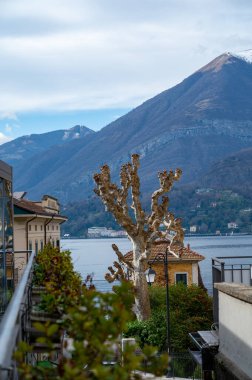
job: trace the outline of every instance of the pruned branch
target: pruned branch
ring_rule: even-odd
[[[177,257],[179,257],[179,250],[183,247],[184,243],[184,231],[182,227],[182,220],[179,218],[175,218],[173,214],[172,213],[168,213],[165,219],[164,223],[169,234],[170,243],[168,247],[170,253],[171,253]]]
[[[112,244],[112,247],[117,256],[120,263],[124,265],[130,270],[134,270],[134,267],[132,263],[126,260],[124,256],[120,251],[116,244]]]
[[[132,207],[134,211],[135,217],[136,220],[138,233],[140,233],[144,230],[145,218],[145,214],[142,208],[140,198],[140,181],[138,173],[138,169],[140,165],[139,159],[139,155],[137,154],[133,154],[131,160],[132,160],[131,173],[131,177],[132,199]]]
[[[159,204],[159,198],[171,190],[173,183],[179,179],[182,173],[181,169],[176,169],[175,174],[172,170],[168,173],[166,170],[158,174],[160,184],[160,188],[153,193],[152,196],[151,210],[151,214],[148,219],[148,224],[151,231],[158,229],[167,212],[167,208],[169,203],[169,199],[167,196],[162,198],[162,202],[163,203]]]
[[[108,211],[110,211],[114,216],[116,220],[126,231],[130,236],[134,235],[136,232],[136,226],[133,222],[128,212],[127,201],[127,197],[129,185],[129,178],[126,170],[123,169],[122,185],[122,189],[119,189],[117,185],[111,182],[110,174],[110,170],[107,164],[101,167],[101,172],[94,175],[94,179],[97,186],[94,191],[102,200]]]
[[[111,272],[105,274],[105,279],[110,283],[114,282],[116,280],[120,281],[125,280],[126,280],[126,275],[124,270],[121,264],[116,261],[114,261],[113,264],[116,269],[115,271],[114,268],[112,266],[108,267],[108,270]]]

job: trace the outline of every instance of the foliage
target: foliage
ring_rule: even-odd
[[[42,251],[40,251],[36,257],[36,261],[33,282],[37,286],[42,286],[46,288],[46,292],[43,295],[40,307],[50,313],[57,314],[62,314],[67,307],[76,301],[80,294],[82,285],[81,276],[74,271],[73,264],[71,260],[71,255],[70,251],[60,251],[49,244],[47,244]]]
[[[171,201],[171,210],[176,215],[180,215],[183,220],[183,227],[189,232],[190,225],[197,225],[198,229],[197,233],[215,233],[218,229],[222,233],[230,232],[226,225],[231,221],[236,222],[240,228],[236,232],[243,232],[252,233],[252,202],[250,189],[238,188],[234,191],[224,190],[217,190],[197,192],[196,186],[186,185],[181,185],[172,190],[170,195]],[[68,204],[65,206],[64,213],[69,217],[69,221],[61,226],[63,233],[69,233],[73,236],[86,236],[87,228],[95,225],[111,227],[114,229],[119,229],[118,225],[111,215],[104,210],[99,199],[89,199],[81,202],[81,208],[79,202]],[[144,193],[141,199],[144,209],[149,210],[149,198],[150,194]]]
[[[84,380],[88,379],[95,380],[99,379],[110,380],[128,380],[141,378],[133,371],[144,369],[162,376],[169,360],[166,354],[157,359],[157,349],[150,347],[144,347],[140,356],[135,355],[135,347],[128,345],[122,354],[121,347],[121,332],[126,329],[128,321],[133,317],[132,308],[133,298],[132,285],[128,282],[123,282],[120,286],[114,287],[114,293],[101,293],[92,288],[81,286],[79,275],[74,272],[69,251],[61,252],[48,245],[37,255],[34,284],[47,287],[47,298],[43,299],[42,303],[45,310],[55,314],[55,308],[61,316],[61,321],[52,323],[48,321],[44,323],[35,323],[34,326],[41,335],[36,341],[45,345],[49,363],[55,352],[55,342],[62,342],[63,354],[56,365],[46,366],[34,366],[27,364],[26,356],[32,353],[33,347],[22,341],[14,356],[19,369],[20,378],[24,380],[42,380],[46,379],[63,380]],[[116,365],[104,365],[114,360]],[[53,302],[49,301],[52,296]],[[57,275],[59,280],[57,285]]]
[[[101,200],[95,197],[91,197],[86,200],[81,200],[77,202],[72,202],[64,206],[63,213],[68,216],[68,221],[63,224],[61,228],[62,230],[62,234],[68,233],[72,236],[81,237],[87,237],[87,231],[89,227],[96,226],[101,227],[106,225],[107,228],[119,229],[119,226],[116,222],[113,216],[105,211],[103,206]]]
[[[182,284],[169,286],[170,316],[171,344],[172,351],[177,352],[186,351],[190,344],[188,333],[194,331],[210,329],[212,322],[212,300],[203,289],[194,285],[187,287]],[[157,346],[161,352],[167,348],[166,335],[166,298],[165,288],[154,286],[150,288],[150,296],[152,311],[152,315],[150,319],[143,322],[136,321],[129,322],[126,336],[134,336],[139,339],[140,345],[149,344]]]

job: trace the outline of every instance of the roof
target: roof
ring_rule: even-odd
[[[176,257],[171,253],[168,254],[168,261],[178,261],[182,260],[191,261],[201,261],[205,259],[206,258],[202,255],[192,250],[191,249],[189,244],[186,246],[179,250],[179,249],[175,250],[175,251],[179,256],[179,258]],[[150,262],[163,262],[164,260],[164,256],[167,246],[167,241],[158,241],[154,243],[153,244],[151,250],[151,255],[149,259]],[[133,257],[133,252],[131,251],[125,254],[125,258],[129,260],[130,261],[132,261]]]
[[[25,197],[24,196],[28,193],[24,191],[19,191],[21,192],[15,192],[13,193],[13,197],[17,199],[21,199]]]
[[[29,214],[36,214],[40,216],[45,216],[58,218],[67,220],[67,216],[63,216],[57,213],[53,213],[45,211],[45,208],[41,206],[34,202],[24,199],[19,199],[13,198],[13,203],[15,207],[24,211],[24,214],[28,213]],[[14,212],[15,216],[20,213],[15,213],[15,209]]]

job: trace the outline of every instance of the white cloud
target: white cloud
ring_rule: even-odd
[[[5,135],[1,132],[0,133],[0,145],[2,145],[2,144],[12,140],[13,139]]]
[[[8,112],[4,111],[6,112],[0,112],[0,120],[11,120],[18,121],[18,118],[16,114],[12,112]]]
[[[146,99],[175,84],[212,59],[225,51],[238,51],[252,47],[251,35],[252,31],[252,1],[242,5],[236,0],[158,0],[108,0],[104,1],[98,0],[45,0],[41,1],[13,0],[0,3],[0,49],[1,53],[0,68],[0,112],[14,113],[22,111],[41,110],[94,109],[109,107],[134,107]]]

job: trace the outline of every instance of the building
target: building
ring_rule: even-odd
[[[20,193],[14,193],[13,203],[14,201],[14,241],[15,251],[20,251],[33,250],[37,252],[43,248],[45,244],[50,243],[56,247],[60,247],[60,225],[68,219],[64,216],[60,215],[60,206],[57,199],[48,195],[44,195],[41,201],[31,201],[24,198],[26,194],[24,191]]]
[[[91,238],[109,238],[126,237],[127,235],[125,231],[121,230],[118,231],[111,228],[103,227],[92,227],[88,228],[88,237]]]
[[[4,162],[0,160],[0,315],[2,315],[7,305],[14,287],[14,258],[13,235],[13,214],[12,191],[12,168]]]
[[[190,232],[192,233],[196,233],[197,231],[197,226],[196,225],[192,225],[191,227],[190,225]]]
[[[193,284],[202,285],[202,282],[198,263],[203,260],[205,257],[191,250],[189,244],[187,247],[183,247],[178,253],[179,258],[169,252],[168,257],[168,274],[169,284],[175,284],[181,282],[189,286]],[[152,245],[151,252],[151,256],[149,260],[149,264],[156,271],[155,283],[161,285],[165,285],[164,262],[165,252],[167,248],[167,241],[161,240],[156,242]],[[125,257],[130,261],[132,261],[133,254],[132,251],[126,254]]]
[[[238,225],[234,222],[229,222],[227,226],[229,230],[230,229],[237,229],[238,227]]]
[[[252,363],[251,359],[252,355],[252,331],[251,327],[252,309],[252,287],[241,284],[229,283],[222,283],[214,284],[219,294],[219,316],[218,320],[219,324],[218,335],[219,342],[218,352],[215,358],[215,373],[217,379],[227,380],[231,379],[236,380],[247,380],[251,379],[252,373]]]

